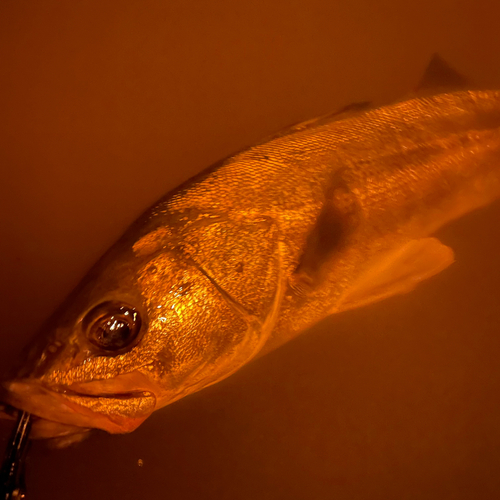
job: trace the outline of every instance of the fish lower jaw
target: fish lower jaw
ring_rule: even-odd
[[[49,388],[36,381],[28,379],[21,379],[4,384],[5,391],[3,399],[10,405],[21,410],[27,411],[40,418],[64,426],[78,427],[84,430],[91,428],[97,428],[112,433],[127,433],[134,430],[152,413],[156,405],[156,398],[152,393],[145,391],[134,391],[118,394],[88,394],[62,387]],[[53,437],[48,434],[42,437]],[[54,433],[61,429],[54,429]]]

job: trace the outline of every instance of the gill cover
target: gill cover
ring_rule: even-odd
[[[145,301],[150,319],[147,348],[155,351],[155,360],[148,368],[163,387],[169,392],[174,387],[178,387],[175,394],[165,394],[160,405],[216,382],[228,376],[257,354],[267,340],[276,321],[283,291],[280,246],[277,227],[271,218],[263,216],[230,217],[213,214],[200,214],[191,218],[186,226],[177,229],[175,237],[169,226],[162,226],[143,237],[133,247],[137,256],[148,256],[148,261],[140,270],[137,282]]]

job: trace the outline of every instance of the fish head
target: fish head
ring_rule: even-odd
[[[212,221],[174,238],[170,228],[161,225],[123,237],[94,267],[43,328],[27,353],[21,367],[12,378],[3,383],[3,399],[11,406],[30,412],[46,422],[37,424],[44,438],[91,428],[98,428],[113,433],[131,432],[156,409],[225,378],[247,362],[260,348],[269,334],[278,309],[278,288],[274,257],[276,246],[267,223],[262,226],[263,233],[259,235],[258,224],[249,223],[255,234],[248,233],[248,245],[234,245],[229,237],[225,244],[214,245],[213,232],[231,233],[232,221]],[[246,281],[255,280],[256,273],[264,278],[253,302]],[[225,253],[227,259],[212,259],[219,267],[202,266],[205,259],[212,251]],[[240,236],[239,243],[245,240],[240,228],[232,228]],[[244,257],[249,263],[247,270],[242,269]]]

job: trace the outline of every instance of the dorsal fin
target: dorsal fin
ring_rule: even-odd
[[[296,123],[293,125],[283,129],[277,133],[267,137],[263,142],[264,143],[279,138],[293,134],[297,132],[318,126],[337,118],[341,119],[345,117],[370,108],[372,103],[366,101],[352,103],[343,107],[337,111],[308,120]]]
[[[431,59],[427,67],[423,76],[416,89],[419,92],[442,90],[458,90],[471,87],[470,82],[463,76],[454,69],[445,61],[438,54],[434,54]]]

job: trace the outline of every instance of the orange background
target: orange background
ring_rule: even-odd
[[[404,95],[415,85],[434,51],[478,84],[500,88],[500,3],[492,0],[315,0],[191,1],[187,0],[57,1],[2,0],[0,7],[0,231],[0,365],[5,368],[34,331],[97,258],[146,207],[170,189],[217,160],[289,124],[334,110],[356,100],[382,102]],[[500,497],[500,335],[500,207],[499,203],[464,218],[439,233],[443,241],[455,249],[458,263],[411,294],[329,319],[279,350],[252,363],[227,380],[157,413],[133,434],[119,437],[101,434],[74,448],[50,452],[37,443],[30,453],[28,477],[29,499],[306,499],[471,499]]]

